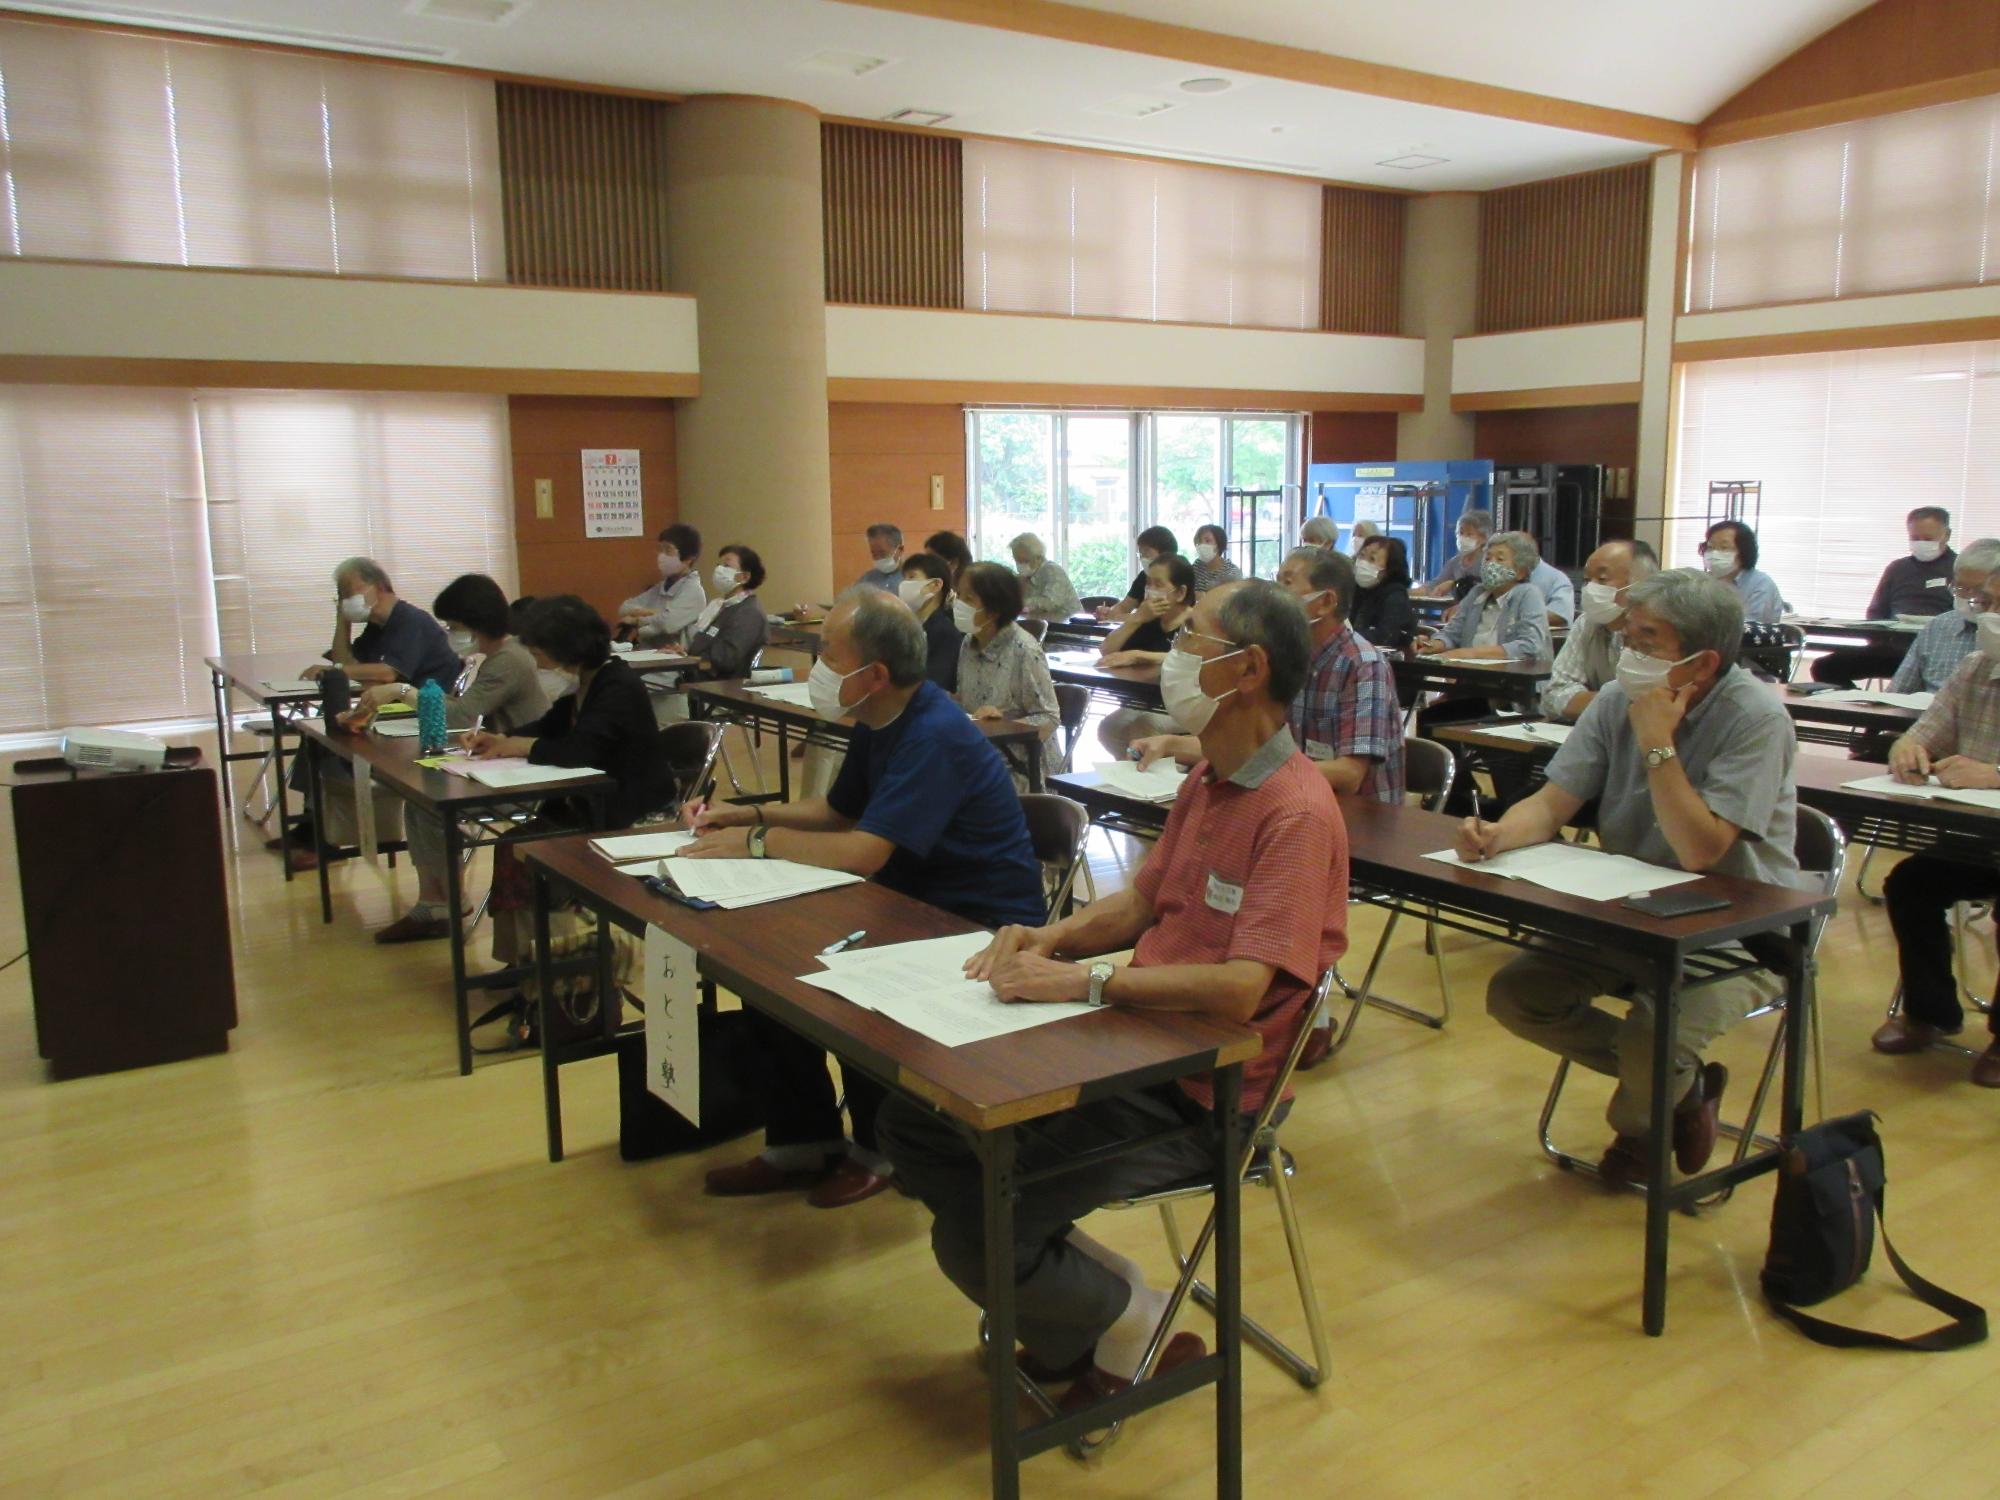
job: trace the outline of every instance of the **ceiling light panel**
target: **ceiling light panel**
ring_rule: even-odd
[[[850,77],[863,77],[892,65],[895,59],[858,52],[833,49],[826,49],[798,60],[793,66],[800,71]]]
[[[405,13],[423,19],[493,26],[503,26],[511,23],[532,4],[532,0],[406,0]]]

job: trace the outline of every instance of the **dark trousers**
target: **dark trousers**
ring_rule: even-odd
[[[846,1134],[824,1049],[761,1013],[751,1011],[751,1026],[764,1065],[766,1144],[773,1147],[840,1141]],[[883,1085],[859,1069],[840,1064],[854,1142],[866,1150],[877,1150],[876,1118],[887,1092]]]
[[[1094,1347],[1131,1300],[1125,1280],[1066,1240],[1074,1222],[1107,1202],[1151,1192],[1212,1171],[1213,1138],[1206,1131],[1021,1187],[1015,1203],[1015,1259],[1017,1335],[1029,1354],[1052,1366],[1067,1366]],[[985,1287],[983,1181],[975,1147],[948,1119],[904,1095],[886,1101],[879,1122],[883,1150],[895,1164],[898,1179],[933,1212],[932,1244],[940,1269],[971,1301],[982,1306]],[[1173,1083],[1085,1104],[1020,1128],[1016,1153],[1016,1173],[1026,1176],[1094,1149],[1210,1117]]]
[[[1853,688],[1862,681],[1875,678],[1887,679],[1894,675],[1908,649],[1908,645],[1900,647],[1860,647],[1835,649],[1813,662],[1811,674],[1814,681]]]
[[[1953,945],[1948,910],[1959,902],[1988,900],[2000,895],[2000,869],[1917,855],[1900,862],[1884,883],[1885,903],[1898,944],[1904,1011],[1909,1018],[1955,1032],[1963,1023],[1963,1012],[1953,968]],[[2000,1036],[2000,1010],[1989,1016],[1989,1030]]]

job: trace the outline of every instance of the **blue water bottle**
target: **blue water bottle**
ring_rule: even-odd
[[[436,679],[427,679],[420,686],[418,704],[418,721],[420,752],[427,756],[442,753],[447,746],[447,725],[444,693]]]

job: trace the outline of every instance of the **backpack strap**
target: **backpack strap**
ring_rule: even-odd
[[[1886,1231],[1886,1218],[1878,1198],[1874,1206],[1884,1248],[1898,1277],[1918,1300],[1951,1318],[1951,1322],[1922,1334],[1902,1338],[1822,1320],[1770,1298],[1771,1309],[1813,1341],[1833,1347],[1899,1349],[1934,1353],[1984,1342],[1988,1333],[1987,1312],[1982,1306],[1939,1287],[1912,1271],[1898,1254]]]

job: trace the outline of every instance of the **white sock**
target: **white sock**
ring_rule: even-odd
[[[1144,1273],[1135,1262],[1089,1236],[1079,1228],[1072,1227],[1066,1238],[1070,1247],[1088,1256],[1131,1285],[1144,1286]]]
[[[409,919],[419,921],[442,920],[445,914],[443,903],[435,903],[419,900],[411,905],[405,916]]]
[[[847,1154],[861,1166],[876,1176],[889,1177],[894,1174],[894,1165],[885,1155],[861,1146],[857,1143],[850,1142],[847,1147]]]
[[[1169,1293],[1148,1288],[1142,1281],[1131,1282],[1131,1295],[1126,1308],[1099,1340],[1094,1357],[1095,1364],[1106,1373],[1128,1381],[1134,1377],[1148,1342],[1168,1304]]]

